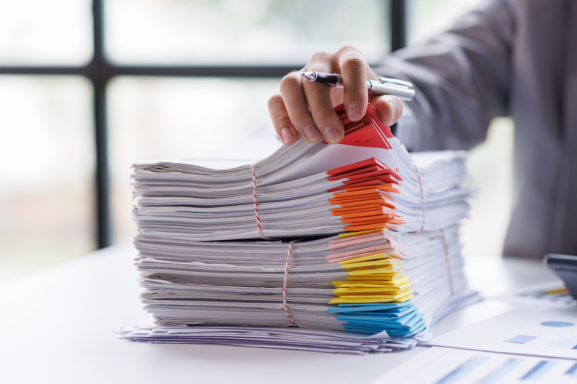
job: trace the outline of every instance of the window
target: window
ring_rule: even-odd
[[[130,241],[135,229],[131,221],[130,164],[141,160],[168,157],[192,157],[236,140],[269,123],[265,100],[278,89],[279,78],[291,70],[301,68],[315,51],[336,49],[344,44],[354,44],[364,52],[369,62],[376,64],[386,53],[404,46],[406,37],[411,43],[446,25],[474,1],[438,0],[245,0],[182,1],[176,0],[22,0],[0,4],[0,127],[6,140],[0,141],[2,162],[11,166],[1,168],[0,208],[2,213],[0,223],[0,281],[21,271],[28,271],[114,243]],[[236,115],[238,124],[232,126],[219,118],[223,106]],[[216,121],[205,130],[208,121]]]
[[[13,277],[86,253],[94,248],[94,228],[95,216],[93,209],[95,197],[92,180],[94,165],[94,144],[91,111],[92,92],[89,81],[79,76],[24,76],[0,75],[0,124],[2,135],[0,142],[0,223],[0,281]]]
[[[366,52],[368,61],[375,63],[389,51],[390,34],[388,26],[389,8],[387,2],[380,0],[318,0],[314,1],[300,0],[224,0],[208,1],[106,0],[105,5],[105,53],[111,61],[118,64],[175,65],[274,65],[299,67],[306,63],[315,51],[333,51],[345,44],[354,44]]]
[[[84,65],[90,61],[93,55],[92,38],[92,19],[90,2],[86,0],[54,0],[48,1],[34,0],[0,1],[0,66],[6,66],[19,65],[23,66],[36,65],[40,66],[55,65]]]
[[[394,12],[402,17],[402,1],[372,0],[353,1],[257,0],[238,1],[118,0],[23,0],[18,2],[4,2],[0,7],[0,122],[4,137],[1,155],[4,164],[11,164],[1,170],[0,208],[2,212],[0,223],[0,281],[116,242],[127,242],[133,233],[130,208],[130,164],[144,159],[175,156],[190,157],[228,143],[267,123],[266,101],[283,75],[304,65],[316,50],[334,50],[344,44],[354,44],[369,52],[367,58],[375,63],[393,47],[400,47],[403,23],[390,24]],[[209,131],[198,129],[219,114],[222,104],[239,116],[234,127],[217,119]],[[227,83],[226,93],[219,90],[225,79]]]

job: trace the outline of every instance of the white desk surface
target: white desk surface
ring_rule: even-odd
[[[132,263],[135,252],[131,246],[115,246],[19,280],[1,285],[0,312],[0,382],[8,384],[19,383],[127,383],[292,383],[367,383],[397,364],[425,350],[421,348],[391,354],[359,356],[220,346],[149,344],[116,339],[111,330],[121,326],[136,324],[147,318],[137,297],[139,290],[136,280],[136,270]],[[555,276],[538,262],[488,258],[467,260],[467,273],[471,287],[488,296],[507,292],[519,288],[558,280]],[[506,311],[510,304],[487,300],[451,314],[435,326],[436,336],[453,329]]]

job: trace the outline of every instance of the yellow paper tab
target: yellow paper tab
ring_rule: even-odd
[[[337,297],[347,299],[358,299],[362,300],[367,299],[378,299],[390,301],[398,299],[413,293],[410,291],[405,291],[400,293],[388,294],[370,294],[362,293],[346,295],[341,295]]]
[[[398,261],[399,259],[394,258],[389,255],[385,253],[381,252],[382,253],[375,253],[367,255],[349,259],[340,262],[342,265],[347,264],[366,261],[371,260],[378,260],[383,259],[392,260],[396,260]]]
[[[353,232],[340,233],[338,236],[342,238],[358,235],[374,232],[384,231],[381,229],[377,229],[375,230],[369,230]]]
[[[353,298],[342,298],[340,297],[332,299],[328,304],[352,304],[359,303],[357,304],[368,303],[376,303],[397,302],[399,303],[408,301],[414,298],[413,294],[409,290],[410,294],[393,299],[387,299],[395,296],[380,296],[382,297],[373,296],[361,298],[357,297]]]
[[[400,286],[409,283],[409,279],[408,276],[404,276],[397,279],[391,280],[372,280],[350,281],[351,280],[343,281],[332,281],[332,283],[336,288],[345,287],[372,287],[395,286]]]
[[[372,260],[364,262],[341,264],[342,268],[347,270],[359,268],[363,268],[370,269],[371,267],[390,266],[396,270],[402,269],[402,264],[399,260],[383,259],[381,260]]]
[[[350,276],[350,273],[346,280],[353,281],[371,281],[376,280],[391,281],[396,279],[402,277],[406,276],[403,271],[397,271],[393,273],[387,273],[385,274],[381,273],[368,276]]]
[[[357,288],[359,287],[352,288],[348,287],[342,288],[338,288],[333,291],[337,296],[347,296],[359,294],[387,294],[396,295],[402,292],[406,291],[411,288],[411,284],[405,284],[404,286],[398,287],[394,286],[388,287],[367,287]]]
[[[371,276],[375,274],[380,274],[393,273],[399,270],[391,266],[388,267],[376,268],[357,270],[349,271],[348,272],[349,276]]]

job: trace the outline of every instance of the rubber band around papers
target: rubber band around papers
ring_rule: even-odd
[[[282,290],[283,302],[283,309],[287,316],[289,321],[292,326],[298,327],[298,326],[288,311],[286,294],[288,275],[288,268],[291,255],[293,251],[293,244],[297,241],[295,240],[289,243],[286,262],[285,265],[283,286]],[[257,199],[256,190],[256,169],[254,164],[251,164],[252,173],[253,181],[253,200],[257,225],[258,232],[261,238],[268,240],[275,240],[275,239],[268,237],[263,234],[259,216]]]
[[[452,271],[450,260],[450,256],[448,243],[447,243],[445,234],[444,229],[441,228],[439,231],[440,231],[442,243],[443,244],[444,252],[446,259],[448,275],[449,279],[450,289],[452,295],[455,293],[454,290]]]
[[[251,164],[252,171],[253,187],[253,201],[254,205],[255,213],[257,228],[259,234],[262,239],[271,240],[275,240],[275,239],[268,237],[264,235],[262,230],[261,221],[259,215],[257,199],[256,190],[256,169],[254,164]]]
[[[283,309],[287,316],[292,326],[298,327],[298,326],[290,314],[287,307],[286,291],[287,287],[288,272],[288,268],[291,254],[292,254],[293,250],[293,244],[298,241],[294,240],[289,243],[286,262],[285,267],[284,275],[284,279],[282,291],[283,297]]]

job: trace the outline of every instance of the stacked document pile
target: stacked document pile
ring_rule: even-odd
[[[466,199],[472,194],[462,152],[421,153],[411,156],[385,126],[381,124],[370,106],[362,122],[349,122],[341,105],[336,108],[347,130],[344,140],[339,145],[308,144],[301,140],[290,147],[283,147],[264,160],[230,169],[208,169],[186,161],[135,164],[134,183],[135,204],[134,215],[139,231],[135,244],[139,252],[137,264],[144,290],[141,297],[147,311],[153,314],[156,324],[125,328],[122,337],[138,341],[224,344],[348,353],[386,352],[415,345],[416,339],[425,337],[437,317],[475,297],[466,288],[458,234],[459,224],[469,210]]]

